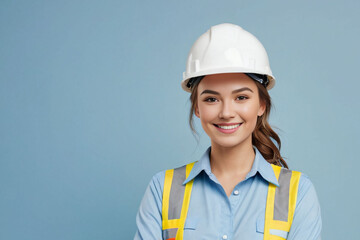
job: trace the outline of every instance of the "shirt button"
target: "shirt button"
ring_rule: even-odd
[[[234,195],[238,195],[239,193],[238,189],[237,191],[236,189],[234,192]]]
[[[227,235],[223,235],[222,238],[222,239],[226,240],[228,238]]]

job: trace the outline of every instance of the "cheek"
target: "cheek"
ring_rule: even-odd
[[[244,120],[251,120],[258,117],[257,116],[259,106],[258,106],[255,104],[247,104],[249,105],[245,105],[240,108],[239,107],[239,112],[241,116]]]
[[[218,111],[216,107],[215,106],[207,105],[203,105],[199,104],[199,108],[200,118],[202,121],[211,121],[218,116]]]

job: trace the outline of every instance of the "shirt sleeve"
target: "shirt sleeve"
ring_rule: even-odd
[[[321,210],[317,195],[314,187],[308,176],[302,172],[300,180],[297,199],[297,203],[292,224],[288,237],[288,240],[321,240],[322,221],[321,214]]]
[[[153,177],[148,185],[142,200],[138,211],[136,217],[136,221],[137,229],[135,235],[134,240],[162,240],[162,216],[161,212],[162,204],[162,196],[163,182],[165,176],[163,172],[160,172],[153,176]]]

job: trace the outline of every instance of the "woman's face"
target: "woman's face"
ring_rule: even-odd
[[[204,130],[210,138],[212,145],[216,144],[225,147],[232,147],[241,144],[252,144],[251,137],[257,122],[257,117],[262,115],[265,110],[265,105],[260,103],[260,101],[257,87],[253,79],[242,73],[225,73],[219,74],[207,75],[199,82],[197,93],[197,105],[195,108],[195,115],[200,118],[202,126]]]

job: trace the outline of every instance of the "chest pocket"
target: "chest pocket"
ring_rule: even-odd
[[[263,235],[264,231],[265,219],[265,214],[261,215],[260,215],[257,220],[256,223],[256,230],[258,233],[262,233]]]
[[[185,222],[184,228],[185,232],[187,230],[191,231],[189,230],[196,230],[198,225],[199,219],[197,218],[191,217],[187,217],[186,221]]]

